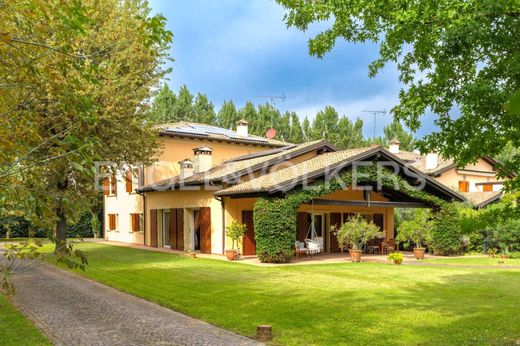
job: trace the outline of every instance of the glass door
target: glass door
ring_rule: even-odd
[[[162,236],[163,242],[163,246],[166,247],[170,247],[171,242],[170,241],[170,211],[168,210],[164,210],[162,214],[163,214],[163,223],[162,221],[163,229],[163,238]]]

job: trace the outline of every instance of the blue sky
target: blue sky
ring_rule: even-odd
[[[285,95],[285,102],[276,101],[276,106],[282,110],[296,111],[302,118],[306,116],[312,119],[318,111],[328,105],[334,106],[339,112],[353,119],[359,117],[364,120],[366,136],[373,136],[373,116],[362,110],[389,110],[397,103],[400,87],[395,66],[389,66],[374,78],[368,78],[368,64],[377,57],[377,46],[370,44],[354,44],[338,41],[334,50],[322,59],[309,56],[307,44],[308,39],[321,30],[325,24],[313,26],[309,32],[304,33],[293,28],[287,28],[283,21],[284,9],[272,0],[152,0],[150,3],[154,11],[162,13],[168,20],[167,28],[175,34],[170,55],[176,60],[170,64],[173,69],[168,82],[174,90],[185,83],[191,91],[205,93],[218,109],[223,101],[232,99],[238,107],[250,100],[257,104],[268,101],[264,96]],[[391,115],[378,117],[376,124],[377,134],[381,136],[383,126],[391,121]],[[416,135],[420,137],[432,130],[432,116],[428,116],[423,127]]]

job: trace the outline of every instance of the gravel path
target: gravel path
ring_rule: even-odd
[[[36,264],[13,276],[17,291],[14,300],[15,305],[38,326],[57,345],[262,345],[255,341],[133,296],[46,264]]]

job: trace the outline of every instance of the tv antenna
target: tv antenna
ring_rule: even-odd
[[[376,135],[376,117],[379,115],[385,115],[387,111],[384,109],[382,110],[362,110],[362,113],[369,113],[373,114],[374,119],[373,126],[373,136],[375,139]]]
[[[286,98],[284,94],[280,95],[276,95],[270,96],[272,95],[264,96],[257,96],[257,98],[263,98],[268,99],[270,104],[274,107],[276,103],[276,100],[281,100],[281,102],[284,102]]]

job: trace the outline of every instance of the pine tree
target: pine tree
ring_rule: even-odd
[[[334,144],[335,144],[339,141],[338,128],[338,123],[339,117],[337,112],[332,106],[328,106],[323,110],[318,112],[312,124],[311,136],[311,140],[325,139]]]

